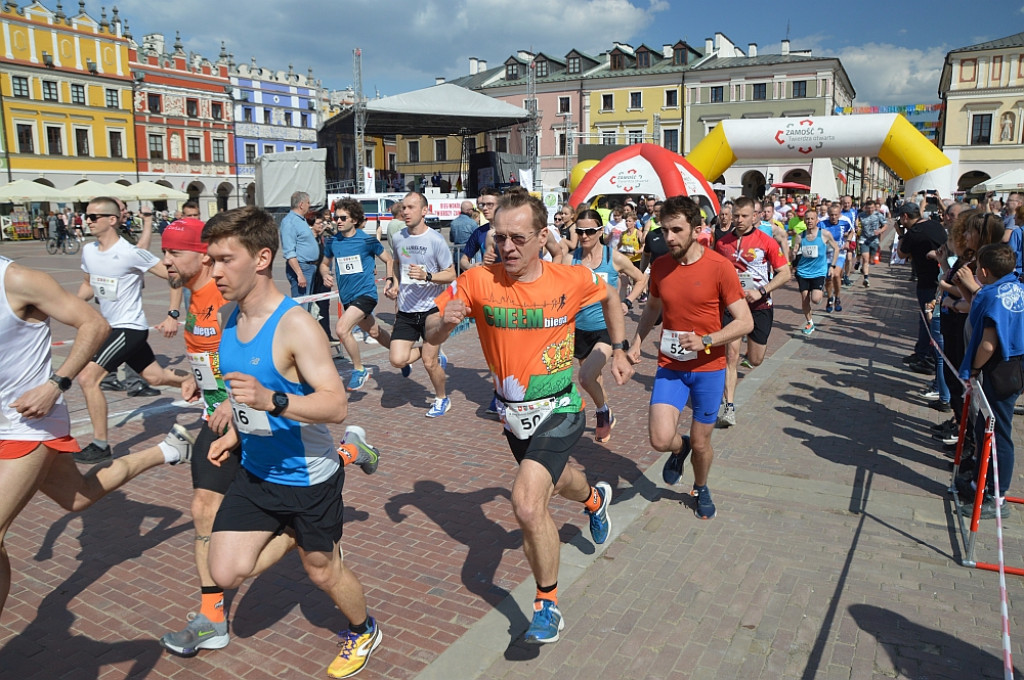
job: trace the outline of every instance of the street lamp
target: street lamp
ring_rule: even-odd
[[[234,175],[236,187],[236,207],[242,206],[239,178],[238,159],[238,152],[237,128],[236,124],[237,118],[237,113],[235,109],[234,87],[227,84],[224,88],[225,93],[231,102],[231,114],[232,136],[231,153],[234,160]]]
[[[140,88],[145,79],[145,74],[141,72],[136,72],[133,74],[132,87],[132,99],[131,103],[132,117],[132,124],[135,153],[136,182],[141,181],[139,165],[140,151],[138,140],[138,125],[136,119],[136,96],[138,88]]]

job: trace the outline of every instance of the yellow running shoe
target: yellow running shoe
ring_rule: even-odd
[[[372,653],[382,641],[382,634],[375,620],[371,616],[368,620],[369,628],[365,633],[356,634],[348,630],[344,631],[339,634],[341,650],[327,669],[328,676],[334,678],[348,678],[354,676],[364,668]]]

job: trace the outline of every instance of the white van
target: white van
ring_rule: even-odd
[[[392,219],[391,206],[396,203],[401,203],[406,193],[384,193],[382,194],[327,194],[327,207],[333,210],[335,203],[342,199],[350,199],[358,201],[361,205],[365,216],[363,231],[371,235],[377,236],[379,240],[386,240],[387,229]],[[437,214],[432,208],[425,219],[426,224],[433,229],[440,229],[442,225]]]

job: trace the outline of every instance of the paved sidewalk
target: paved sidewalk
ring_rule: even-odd
[[[1002,677],[997,574],[958,567],[962,555],[950,510],[947,463],[927,427],[943,418],[915,396],[926,382],[899,363],[912,347],[914,301],[906,270],[883,267],[873,268],[871,289],[847,288],[842,315],[817,314],[818,331],[804,339],[795,285],[780,293],[767,362],[740,381],[738,427],[716,433],[711,485],[719,515],[709,523],[694,519],[688,495],[690,468],[679,487],[667,488],[659,477],[664,458],[650,451],[646,436],[647,405],[655,363],[650,352],[629,385],[608,388],[618,424],[606,445],[593,442],[593,414],[575,457],[592,481],[607,479],[616,487],[611,540],[603,546],[592,545],[580,507],[560,500],[551,504],[564,542],[559,599],[568,624],[559,643],[537,649],[515,642],[525,628],[534,588],[507,497],[515,467],[496,422],[482,414],[491,393],[473,328],[447,343],[453,410],[441,419],[425,419],[431,388],[421,365],[403,380],[381,349],[364,345],[366,362],[375,368],[364,392],[350,395],[350,417],[384,453],[376,476],[353,472],[346,487],[346,559],[360,577],[386,637],[361,677],[402,678],[956,678]],[[194,572],[188,471],[168,466],[151,471],[79,516],[65,517],[49,499],[35,498],[14,524],[6,542],[16,574],[0,627],[0,676],[15,678],[320,678],[336,650],[332,638],[345,620],[305,577],[294,554],[231,597],[232,645],[188,660],[168,656],[155,641],[199,604]],[[111,423],[118,454],[156,443],[174,420],[193,427],[199,413],[168,391],[154,399],[111,398]],[[69,290],[81,280],[77,258],[41,255],[38,244],[2,244],[0,253],[51,271]],[[1024,659],[1021,578],[1008,577],[1013,654]],[[1005,524],[1006,555],[1013,565],[1024,561],[1024,523],[1017,507]],[[151,323],[166,312],[166,288],[155,281],[145,291]],[[79,389],[69,392],[76,432],[87,442],[89,427]],[[151,337],[157,354],[179,362],[182,341]],[[978,557],[994,562],[995,523],[985,522]],[[338,368],[346,378],[352,364],[339,357]]]

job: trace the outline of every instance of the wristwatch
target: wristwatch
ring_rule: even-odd
[[[707,334],[702,336],[701,340],[704,346],[705,353],[710,354],[713,341],[711,335]]]
[[[65,392],[72,387],[73,382],[70,378],[58,375],[54,372],[49,376],[48,380],[56,385],[61,392]]]
[[[171,318],[177,320],[180,316],[180,312],[177,310],[169,310],[167,314]]]
[[[426,272],[425,276],[425,280],[428,282],[432,282],[432,273],[430,272]]]
[[[624,340],[621,342],[612,342],[611,346],[613,350],[619,350],[628,351],[630,346],[628,340]]]
[[[766,289],[763,285],[757,288],[758,291],[762,297],[767,297],[768,294]]]
[[[289,398],[287,394],[279,391],[273,393],[272,400],[274,407],[269,413],[272,416],[279,416],[288,405],[289,403]]]
[[[633,301],[628,298],[624,298],[624,303],[627,307],[627,309],[632,310],[633,308]]]

